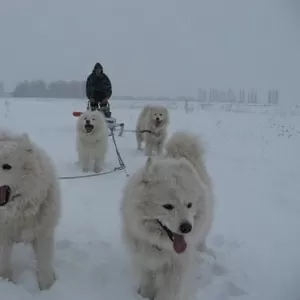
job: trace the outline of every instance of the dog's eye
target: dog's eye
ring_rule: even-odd
[[[187,206],[187,208],[191,208],[192,207],[192,203],[188,203]]]
[[[85,117],[84,120],[87,120],[87,117]]]
[[[174,206],[170,204],[167,204],[163,205],[164,208],[168,210],[173,210],[174,208]]]
[[[162,116],[162,114],[159,115]]]
[[[95,118],[92,118],[93,121],[95,121]]]
[[[2,167],[3,170],[9,170],[13,167],[11,165],[7,164],[3,164]]]

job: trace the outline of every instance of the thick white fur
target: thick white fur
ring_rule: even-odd
[[[91,111],[87,110],[78,118],[76,127],[77,133],[76,140],[78,159],[83,172],[88,172],[93,164],[93,171],[98,174],[103,168],[108,148],[108,129],[103,113],[98,111]],[[85,127],[85,123],[88,119],[95,128],[89,133],[86,132]]]
[[[164,142],[167,136],[167,128],[169,124],[169,113],[166,107],[160,106],[152,106],[146,105],[142,110],[138,118],[136,128],[136,132],[137,148],[142,151],[142,142],[145,141],[145,156],[151,156],[154,149],[155,150],[159,156],[162,153]],[[156,121],[157,117],[160,122],[158,125]],[[152,132],[140,132],[145,130]]]
[[[12,196],[18,196],[0,208],[0,276],[7,279],[12,280],[11,257],[13,244],[18,243],[30,243],[33,247],[36,256],[37,268],[36,274],[39,287],[42,290],[50,288],[56,279],[55,272],[53,267],[54,251],[54,233],[60,217],[61,201],[60,188],[55,169],[51,159],[46,152],[32,142],[27,134],[18,135],[3,131],[0,135],[0,186],[5,185],[10,185],[12,192]],[[2,167],[6,163],[13,167],[9,170],[3,170]]]
[[[168,145],[169,157],[161,156],[155,159],[149,158],[146,165],[132,175],[124,189],[121,207],[121,212],[123,224],[123,237],[131,255],[139,284],[139,292],[142,296],[151,300],[188,300],[184,283],[198,246],[200,242],[204,242],[211,226],[213,201],[210,185],[205,183],[207,179],[202,179],[198,173],[202,166],[200,148],[196,148],[190,153],[185,153],[186,158],[177,155],[175,150],[180,146],[184,147],[183,143],[192,142],[187,135],[175,143],[175,137],[171,138]],[[184,220],[188,220],[193,227],[192,231],[185,236],[188,246],[184,253],[178,254],[174,251],[172,243],[157,221],[158,220],[172,231],[178,233],[179,224]],[[198,172],[190,162],[193,158],[197,158]],[[164,208],[163,204],[172,204],[175,208],[170,211]],[[192,207],[188,208],[187,203],[192,203]]]

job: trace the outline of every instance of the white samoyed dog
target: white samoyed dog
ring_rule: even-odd
[[[202,147],[194,136],[187,133],[175,133],[167,143],[166,148],[167,154],[156,158],[148,158],[147,163],[130,177],[124,189],[121,207],[121,211],[123,227],[123,236],[132,258],[139,284],[138,293],[143,297],[152,300],[188,300],[188,295],[184,283],[199,246],[205,244],[205,239],[210,230],[213,218],[213,196],[210,179],[206,172],[202,157],[203,153]]]
[[[36,272],[38,285],[41,290],[50,288],[56,279],[55,272],[53,267],[54,251],[54,233],[60,217],[61,203],[60,187],[53,162],[46,152],[33,143],[27,134],[18,135],[8,132],[2,132],[0,135],[0,277],[13,281],[11,265],[11,260],[12,248],[15,243],[30,243],[33,247],[35,253],[37,268]]]
[[[97,173],[101,172],[103,168],[108,148],[108,127],[106,123],[105,118],[102,112],[97,111],[93,111],[87,110],[78,118],[76,126],[76,132],[77,130],[76,139],[78,159],[81,166],[83,172],[88,172],[93,164],[93,171]]]
[[[167,108],[162,106],[152,106],[146,105],[142,110],[138,118],[136,128],[136,132],[137,148],[142,151],[142,142],[145,141],[145,156],[151,156],[154,149],[156,151],[159,156],[162,152],[165,140],[167,136],[167,130],[169,123],[169,113]]]

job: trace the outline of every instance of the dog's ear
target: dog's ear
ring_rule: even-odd
[[[170,118],[168,109],[165,107],[164,108],[164,116],[165,122],[169,123],[169,118]]]
[[[23,133],[20,137],[20,146],[24,149],[25,149],[26,152],[31,153],[33,152],[33,149],[31,140],[28,134],[27,133]]]
[[[178,161],[179,161],[179,165],[181,169],[188,171],[189,173],[193,173],[195,171],[192,165],[189,161],[189,160],[184,157],[180,157]]]
[[[38,170],[39,170],[37,161],[31,159],[31,157],[34,151],[33,145],[31,140],[28,134],[24,133],[18,136],[18,147],[22,152],[25,151],[27,155],[23,158],[25,159],[23,165],[23,171],[28,174],[30,173],[33,176],[38,176]]]

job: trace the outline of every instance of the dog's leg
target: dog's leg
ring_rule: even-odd
[[[103,143],[103,145],[101,145],[101,148],[97,149],[95,153],[94,152],[95,159],[94,163],[94,167],[93,171],[96,173],[100,173],[103,169],[105,161],[107,150],[107,145]]]
[[[163,278],[164,278],[163,282],[160,282],[159,289],[158,289],[155,297],[154,300],[165,300],[169,299],[176,300],[184,300],[181,295],[182,291],[181,286],[182,288],[183,275],[183,271],[181,268],[173,266],[172,270],[170,270],[165,273]]]
[[[147,143],[145,147],[145,156],[146,156],[150,157],[152,154],[153,148],[151,144],[152,143]]]
[[[81,162],[82,167],[82,171],[84,172],[88,172],[89,171],[90,159],[90,155],[88,154],[84,154],[84,156],[83,154],[81,158],[82,160],[82,164]]]
[[[157,155],[161,155],[162,153],[163,147],[163,143],[162,142],[158,142],[157,147]]]
[[[0,245],[0,277],[4,279],[9,279],[7,280],[12,281],[11,259],[12,247],[12,243],[6,240],[4,240]]]
[[[54,250],[54,239],[53,234],[49,235],[40,235],[33,241],[32,245],[35,252],[37,265],[37,272],[36,270],[38,285],[41,290],[49,289],[52,286],[56,279],[56,276],[53,268]]]
[[[100,173],[101,172],[103,167],[102,168],[103,164],[103,160],[102,160],[98,158],[96,158],[95,161],[94,167],[93,171],[96,173]]]
[[[80,166],[83,172],[88,172],[89,170],[89,165],[90,159],[89,154],[84,152],[84,149],[81,148],[77,150],[78,154],[78,158]]]
[[[140,150],[142,150],[142,142],[143,138],[142,137],[142,133],[138,132],[136,132],[137,149]]]
[[[78,151],[77,150],[78,162],[79,165],[82,169],[83,163],[83,158],[82,154]]]
[[[147,299],[154,300],[155,296],[154,278],[154,274],[150,271],[142,270],[140,270],[139,275],[139,283],[138,294]]]
[[[153,139],[152,141],[151,137],[149,133],[144,133],[145,149],[145,156],[149,156],[148,157],[152,156],[153,148]]]
[[[101,155],[97,154],[99,155],[95,157],[94,167],[93,171],[96,173],[100,173],[102,171],[105,159],[105,151],[102,150],[102,151]]]

